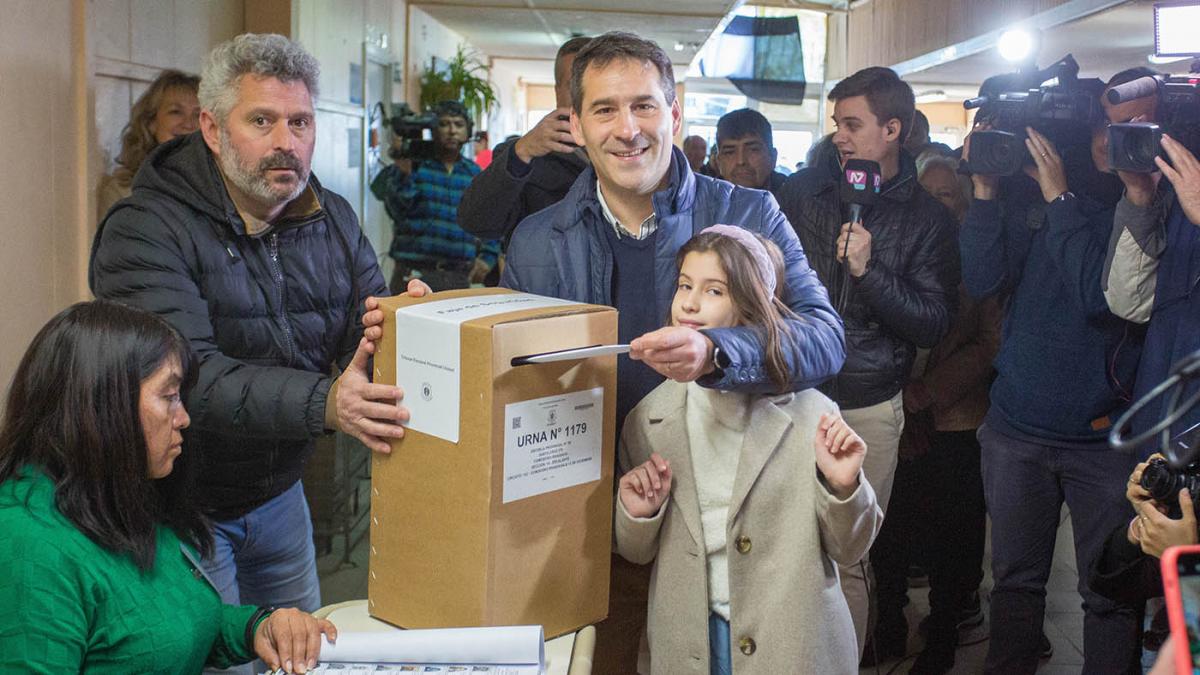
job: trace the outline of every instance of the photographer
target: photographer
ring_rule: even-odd
[[[1164,595],[1159,559],[1165,549],[1174,546],[1195,544],[1200,540],[1193,501],[1189,489],[1181,489],[1176,496],[1171,489],[1158,500],[1142,484],[1143,475],[1148,469],[1161,475],[1167,471],[1162,456],[1157,453],[1135,467],[1128,480],[1126,498],[1133,509],[1134,517],[1111,533],[1101,555],[1090,572],[1089,585],[1098,593],[1132,607],[1141,607],[1146,600]],[[1177,517],[1170,511],[1177,506]]]
[[[570,78],[572,65],[578,52],[590,41],[590,37],[574,37],[560,46],[555,59],[555,91],[557,108],[548,114],[530,131],[515,141],[502,144],[495,149],[491,164],[470,185],[463,194],[458,213],[458,223],[462,230],[482,238],[507,240],[522,219],[562,200],[576,179],[589,165],[586,152],[575,144],[571,136],[569,117],[571,110]]]
[[[1013,177],[973,174],[973,198],[960,233],[963,276],[967,291],[977,300],[1007,292],[1011,297],[991,392],[991,404],[980,432],[985,499],[992,522],[991,638],[984,671],[991,673],[1033,673],[1037,667],[1045,605],[1045,585],[1050,571],[1063,500],[1072,514],[1076,554],[1081,569],[1087,569],[1101,552],[1105,536],[1124,519],[1124,488],[1133,458],[1109,450],[1104,436],[1126,405],[1141,342],[1136,327],[1110,314],[1099,286],[1112,211],[1102,200],[1108,192],[1105,177],[1091,160],[1088,139],[1097,144],[1103,130],[1097,115],[1078,113],[1072,122],[1050,126],[1061,147],[1031,126],[1025,126],[1026,166]],[[1084,601],[1084,673],[1137,672],[1137,615],[1079,584]],[[1013,125],[1004,108],[985,108],[964,148],[964,159],[976,168],[976,138],[994,122]],[[1099,86],[1074,82],[1071,97],[1099,95]],[[1005,88],[1022,88],[1010,80]]]
[[[390,286],[393,293],[403,292],[409,279],[419,278],[431,287],[440,290],[463,288],[482,281],[497,261],[500,244],[495,241],[481,242],[457,225],[457,209],[464,190],[481,170],[474,162],[462,156],[461,151],[470,136],[470,116],[465,106],[456,101],[443,101],[432,108],[439,121],[433,132],[433,157],[402,156],[397,145],[404,140],[393,135],[393,164],[382,170],[371,183],[372,193],[383,202],[394,223],[394,236],[388,253],[396,263]]]
[[[1200,348],[1200,295],[1194,291],[1196,274],[1200,267],[1200,165],[1195,152],[1170,135],[1178,130],[1168,128],[1160,144],[1169,161],[1155,156],[1156,173],[1117,172],[1125,186],[1125,194],[1117,206],[1104,281],[1104,295],[1113,313],[1134,322],[1147,324],[1145,346],[1139,365],[1134,400],[1139,399],[1168,376],[1172,364]],[[1159,109],[1158,96],[1150,96],[1115,105],[1104,102],[1111,122],[1152,122],[1169,111]],[[1161,397],[1141,410],[1132,421],[1132,432],[1143,432],[1165,416],[1166,397]],[[1200,408],[1195,408],[1172,425],[1172,435],[1200,422]],[[1112,86],[1155,74],[1147,69],[1132,69],[1113,78]],[[1194,127],[1179,129],[1186,136],[1197,136]],[[1200,94],[1189,103],[1200,108]]]

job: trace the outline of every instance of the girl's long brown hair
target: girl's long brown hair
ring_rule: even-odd
[[[786,320],[796,316],[783,300],[782,295],[785,285],[785,268],[781,251],[773,242],[756,233],[752,233],[765,247],[772,264],[776,282],[774,294],[768,294],[756,261],[743,244],[730,237],[712,232],[695,235],[678,251],[676,262],[680,268],[688,253],[715,253],[727,277],[730,297],[738,318],[738,324],[757,330],[764,342],[767,374],[781,392],[790,389],[791,374],[783,349],[783,342],[790,333]]]

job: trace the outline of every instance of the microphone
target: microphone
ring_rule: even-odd
[[[848,159],[842,169],[842,180],[840,186],[840,193],[842,202],[850,204],[851,223],[861,223],[863,207],[873,205],[878,201],[882,182],[881,171],[879,163],[873,161],[858,159]]]
[[[839,182],[839,193],[841,202],[850,204],[850,221],[852,225],[857,223],[861,226],[864,207],[877,203],[880,194],[882,179],[880,165],[874,161],[858,159],[848,159],[842,167],[841,178]],[[848,235],[841,255],[843,266],[843,275],[835,300],[835,309],[840,313],[844,313],[850,301],[851,287],[848,255],[849,239]]]
[[[1151,96],[1158,93],[1160,82],[1159,78],[1152,76],[1145,76],[1120,85],[1115,86],[1108,90],[1107,97],[1110,104],[1119,104],[1140,98]]]

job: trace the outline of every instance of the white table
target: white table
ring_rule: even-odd
[[[595,641],[595,629],[590,625],[575,633],[566,635],[547,641],[545,645],[546,671],[547,675],[591,675]],[[349,601],[323,607],[313,613],[316,617],[329,619],[341,630],[360,632],[383,632],[401,629],[371,617],[367,610],[367,600]]]

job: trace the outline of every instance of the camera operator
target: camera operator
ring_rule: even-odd
[[[1133,609],[1142,615],[1146,601],[1163,596],[1164,590],[1159,559],[1168,547],[1195,544],[1200,540],[1193,499],[1190,488],[1196,481],[1195,473],[1183,474],[1169,469],[1161,456],[1156,453],[1146,462],[1138,464],[1129,477],[1126,496],[1135,513],[1129,522],[1118,527],[1110,534],[1102,552],[1088,574],[1088,584],[1095,592]],[[1169,646],[1161,643],[1169,633],[1165,607],[1160,606],[1152,618],[1146,635],[1141,641],[1149,651],[1169,652]]]
[[[465,231],[482,238],[508,240],[518,223],[525,217],[563,200],[576,178],[589,166],[586,152],[573,142],[569,120],[571,109],[570,82],[572,65],[578,52],[591,41],[591,37],[574,37],[561,45],[555,59],[555,91],[557,108],[548,114],[523,136],[514,141],[502,144],[495,149],[492,162],[470,185],[463,194],[458,213],[458,224]]]
[[[394,223],[394,235],[388,254],[396,261],[390,287],[393,293],[403,292],[409,279],[419,278],[431,287],[440,290],[466,288],[473,283],[481,283],[498,259],[499,241],[481,242],[458,226],[456,220],[458,204],[466,187],[481,170],[474,162],[462,156],[462,150],[471,134],[470,114],[459,101],[443,101],[432,108],[438,119],[433,135],[432,156],[403,156],[399,150],[403,142],[398,136],[393,136],[392,164],[381,171],[371,183],[372,193],[383,202]]]
[[[1194,281],[1200,266],[1200,165],[1194,153],[1168,134],[1176,131],[1169,128],[1160,141],[1169,162],[1155,156],[1158,171],[1152,173],[1118,172],[1126,191],[1116,210],[1104,282],[1104,293],[1113,314],[1148,326],[1133,399],[1139,399],[1168,376],[1172,364],[1200,348],[1200,293],[1195,292]],[[1104,101],[1110,122],[1153,122],[1162,115],[1157,96],[1149,96],[1114,105]],[[1132,433],[1143,432],[1165,416],[1167,399],[1163,396],[1141,410],[1132,421]],[[1111,87],[1156,73],[1141,67],[1114,76]],[[1172,428],[1173,434],[1200,422],[1200,407],[1183,416]],[[1200,107],[1200,97],[1191,103]]]
[[[1132,457],[1109,450],[1104,436],[1119,412],[1126,406],[1140,344],[1137,327],[1110,314],[1099,285],[1112,218],[1111,205],[1100,201],[1108,192],[1104,176],[1089,158],[1088,138],[1099,143],[1099,114],[1079,115],[1084,118],[1051,127],[1063,141],[1062,155],[1052,140],[1028,125],[1024,144],[1033,163],[1012,177],[972,174],[973,198],[960,233],[963,276],[968,293],[978,299],[1008,292],[1011,298],[998,358],[989,411],[979,432],[986,505],[992,520],[991,636],[985,673],[1033,673],[1037,667],[1045,605],[1045,586],[1050,570],[1063,500],[1070,506],[1079,568],[1087,569],[1100,553],[1106,535],[1124,518],[1123,497]],[[1093,592],[1082,582],[1079,589],[1084,599],[1084,673],[1137,672],[1138,615]],[[984,107],[980,123],[964,145],[964,158],[971,162],[975,138],[1000,116]],[[1068,94],[1096,97],[1101,92],[1086,83]]]

